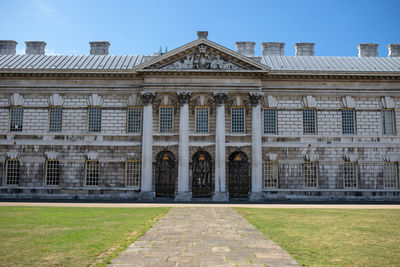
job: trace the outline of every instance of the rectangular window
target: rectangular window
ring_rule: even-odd
[[[60,165],[58,160],[47,160],[46,163],[46,185],[49,186],[56,186],[59,184],[60,176]]]
[[[129,107],[127,110],[127,132],[130,133],[140,133],[141,131],[142,110],[140,107]]]
[[[163,133],[169,133],[173,132],[173,107],[171,106],[160,106],[159,111],[159,122],[160,132]]]
[[[264,134],[275,134],[277,133],[276,129],[277,123],[277,113],[275,108],[264,108]]]
[[[383,168],[383,184],[384,188],[398,188],[398,167],[397,163],[393,162],[385,162]]]
[[[303,164],[304,180],[304,186],[308,188],[314,188],[318,187],[318,163],[316,162],[306,162]]]
[[[89,186],[98,186],[99,180],[99,161],[95,160],[87,160],[86,163],[86,185]]]
[[[6,185],[18,185],[19,181],[20,171],[20,164],[19,160],[15,159],[7,159],[6,162],[6,182],[5,180]]]
[[[102,111],[101,107],[95,106],[97,107],[89,107],[88,112],[88,119],[89,117],[88,126],[88,131],[91,132],[95,133],[97,132],[101,132],[101,123]]]
[[[343,176],[344,188],[357,188],[358,186],[358,170],[357,166],[358,166],[356,162],[345,162],[343,165]]]
[[[343,109],[342,112],[342,133],[345,134],[355,134],[355,110],[353,109]]]
[[[394,135],[395,133],[395,129],[394,110],[392,109],[385,109],[381,111],[382,125],[382,134],[385,135]]]
[[[195,108],[195,132],[198,133],[208,133],[209,131],[209,107],[206,107],[200,106]]]
[[[14,106],[10,107],[10,131],[13,132],[21,132],[23,128],[23,111],[24,111],[23,107],[17,106]]]
[[[63,112],[63,108],[58,106],[54,106],[49,108],[49,132],[61,132],[62,130],[62,122]]]
[[[305,109],[303,109],[303,133],[306,134],[316,134],[316,111],[315,109],[307,108]]]
[[[278,163],[274,161],[265,161],[264,164],[264,173],[263,171],[264,177],[264,188],[278,188]]]
[[[232,107],[231,110],[231,123],[232,121],[231,129],[232,133],[245,133],[245,108],[243,107]]]
[[[139,160],[129,160],[127,161],[126,162],[126,187],[140,187],[141,175],[141,164]]]

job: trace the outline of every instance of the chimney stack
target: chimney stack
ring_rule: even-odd
[[[247,57],[254,57],[254,50],[255,42],[236,42],[236,49],[238,53],[243,55]]]
[[[314,56],[314,48],[315,44],[313,43],[296,43],[295,46],[296,51],[295,55],[298,56]]]
[[[42,41],[27,41],[25,42],[26,46],[25,54],[28,55],[45,55],[45,49],[46,43]]]
[[[285,43],[277,42],[263,42],[262,45],[262,55],[265,56],[284,56],[284,49]]]
[[[400,44],[389,44],[388,47],[389,54],[387,55],[390,57],[400,57]]]
[[[92,41],[94,42],[90,42],[90,55],[108,55],[109,53],[109,49],[110,43],[106,41]]]
[[[203,39],[207,39],[208,35],[208,31],[197,31],[197,32],[198,39],[205,38]]]
[[[0,55],[14,55],[16,54],[16,50],[17,42],[13,40],[0,40]]]
[[[362,43],[358,45],[359,52],[358,56],[361,57],[378,57],[378,44],[374,43]]]

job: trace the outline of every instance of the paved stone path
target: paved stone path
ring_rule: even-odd
[[[300,266],[284,250],[263,235],[243,218],[230,208],[172,208],[170,212],[161,219],[139,239],[129,246],[127,250],[119,255],[109,266],[161,266],[194,266],[198,267],[209,266],[217,267],[222,266]]]

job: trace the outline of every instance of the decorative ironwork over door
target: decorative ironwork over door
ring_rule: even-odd
[[[162,151],[157,155],[156,160],[155,183],[156,197],[174,197],[175,189],[176,173],[177,175],[175,156],[171,152],[167,151]]]
[[[249,190],[249,168],[248,159],[247,155],[242,152],[237,151],[231,154],[229,158],[229,170],[228,174],[229,184],[229,194],[230,198],[247,198]]]
[[[192,160],[193,164],[192,169],[192,198],[210,198],[212,190],[212,165],[211,156],[207,152],[203,151],[197,151],[193,156]]]

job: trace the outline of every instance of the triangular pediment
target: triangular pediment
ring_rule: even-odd
[[[201,72],[265,72],[270,71],[268,67],[231,50],[206,39],[201,38],[178,48],[160,56],[158,56],[134,68],[138,71],[149,72],[179,71],[186,72],[190,71]]]

